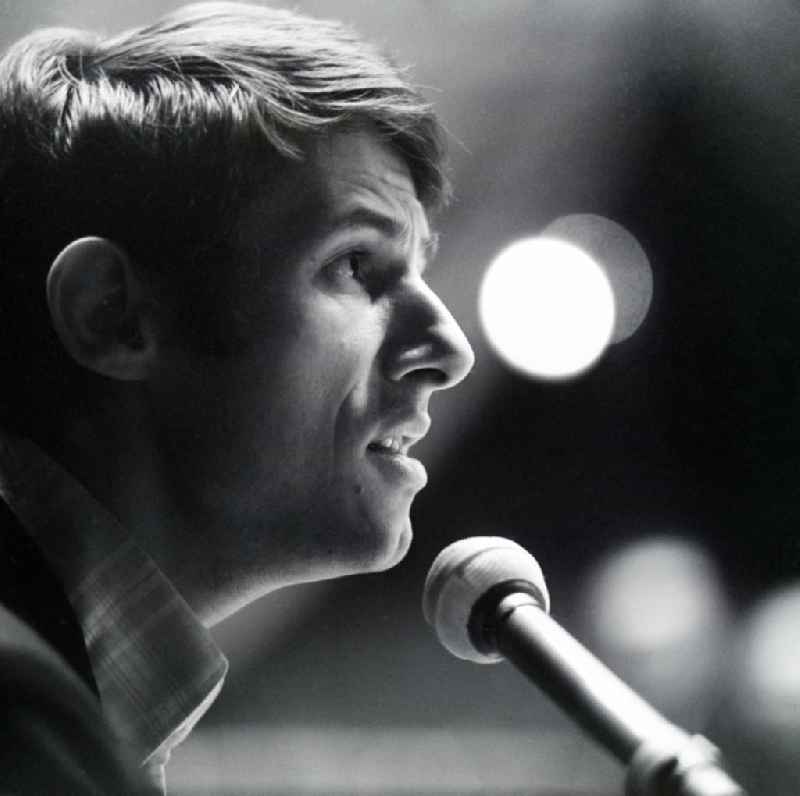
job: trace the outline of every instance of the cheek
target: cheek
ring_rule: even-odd
[[[340,478],[349,478],[345,491],[357,488],[353,475],[364,436],[370,411],[371,356],[365,356],[365,348],[339,330],[327,327],[322,332],[312,326],[283,346],[278,346],[252,364],[262,376],[250,384],[239,382],[238,389],[230,397],[227,420],[236,426],[235,445],[245,454],[237,464],[252,469],[252,476],[280,499],[286,490],[297,499],[316,502],[324,498],[324,491],[332,487],[341,490]]]
[[[334,435],[333,443],[336,450],[346,447],[356,439],[366,445],[367,437],[381,417],[381,404],[385,394],[385,388],[382,382],[379,358],[383,335],[383,329],[379,318],[369,318],[356,327],[350,326],[339,330],[320,363],[319,372],[327,374],[321,387],[328,391],[328,405],[335,414],[333,427]]]
[[[246,513],[270,508],[270,503],[290,509],[289,503],[325,503],[325,494],[332,486],[353,512],[352,501],[360,498],[359,460],[380,410],[381,385],[376,364],[383,332],[380,317],[328,300],[298,304],[260,331],[259,342],[242,355],[224,361],[196,358],[189,364],[183,351],[162,386],[162,406],[166,407],[165,431],[170,437],[182,472],[219,501],[239,501],[239,510]]]

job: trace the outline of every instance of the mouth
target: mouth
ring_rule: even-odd
[[[371,441],[366,447],[368,457],[393,485],[410,488],[417,492],[427,484],[427,472],[420,461],[408,455],[409,448],[420,438],[399,434],[390,434]]]
[[[416,440],[410,437],[403,435],[397,435],[393,436],[387,436],[371,442],[367,445],[367,450],[370,452],[387,455],[407,456],[409,448]]]

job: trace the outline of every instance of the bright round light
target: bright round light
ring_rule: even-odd
[[[757,606],[749,620],[744,636],[744,652],[740,679],[746,699],[745,706],[750,716],[763,722],[791,724],[797,732],[800,727],[800,673],[797,666],[797,659],[800,648],[800,586],[795,585],[785,587],[766,598]]]
[[[587,369],[600,357],[610,340],[615,318],[614,296],[605,273],[586,253],[568,243],[544,238],[532,238],[515,242],[500,253],[487,269],[479,294],[479,313],[485,334],[498,355],[510,366],[528,375],[546,379],[558,379],[573,376]]]
[[[730,631],[728,601],[713,562],[703,550],[688,540],[669,536],[650,536],[616,549],[597,564],[593,573],[583,580],[582,604],[585,620],[584,634],[594,652],[626,681],[678,721],[691,726],[703,726],[711,709]]]
[[[635,237],[619,224],[607,218],[591,214],[574,214],[559,218],[549,224],[542,233],[544,237],[560,240],[578,247],[593,259],[603,270],[614,292],[616,314],[611,343],[622,342],[634,334],[642,324],[649,310],[653,293],[653,273],[647,256]]]
[[[663,537],[649,537],[618,549],[599,564],[589,582],[587,603],[592,606],[593,619],[596,632],[605,642],[629,653],[636,651],[654,653],[688,641],[695,643],[722,622],[725,612],[721,587],[713,566],[707,555],[696,546],[679,538]]]

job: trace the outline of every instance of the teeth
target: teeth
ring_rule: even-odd
[[[390,451],[394,453],[400,453],[402,449],[402,443],[400,438],[390,437],[386,437],[374,443],[376,447]]]

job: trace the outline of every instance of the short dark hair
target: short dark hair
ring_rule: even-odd
[[[420,200],[430,211],[445,204],[450,193],[444,165],[444,135],[430,106],[391,63],[339,23],[312,19],[288,11],[237,3],[202,3],[183,7],[150,25],[108,37],[66,28],[35,31],[12,46],[0,63],[0,350],[5,384],[15,384],[16,412],[25,412],[43,391],[69,394],[67,383],[79,378],[58,345],[47,314],[44,285],[49,264],[67,243],[86,234],[112,238],[157,281],[198,347],[225,354],[220,287],[234,261],[230,232],[242,210],[272,169],[302,155],[305,141],[332,128],[369,122],[407,162]]]

